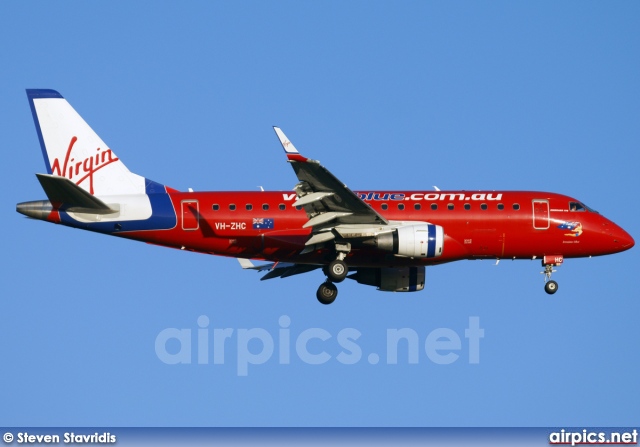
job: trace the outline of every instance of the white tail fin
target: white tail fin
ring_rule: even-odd
[[[98,196],[145,194],[145,178],[131,173],[115,154],[101,139],[64,98],[55,90],[29,89],[27,93],[47,169],[48,174],[65,177],[91,194]]]

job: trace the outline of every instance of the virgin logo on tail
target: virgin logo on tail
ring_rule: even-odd
[[[65,177],[73,181],[78,185],[88,179],[89,181],[89,192],[94,195],[93,180],[94,173],[110,164],[119,160],[110,149],[103,151],[99,148],[96,149],[96,154],[78,161],[72,157],[73,148],[78,139],[76,136],[72,137],[67,150],[62,167],[58,158],[54,159],[52,165],[52,174]]]

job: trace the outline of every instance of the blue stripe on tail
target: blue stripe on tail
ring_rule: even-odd
[[[45,163],[46,169],[48,174],[52,174],[52,170],[49,162],[49,158],[46,149],[40,125],[35,108],[34,99],[51,98],[64,98],[58,91],[47,89],[27,89],[26,91],[28,98],[38,137]]]

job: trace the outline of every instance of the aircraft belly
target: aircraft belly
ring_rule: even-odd
[[[477,229],[472,231],[469,238],[465,238],[465,244],[471,245],[471,251],[472,257],[482,257],[498,258],[504,255],[503,233],[494,228],[492,229]]]

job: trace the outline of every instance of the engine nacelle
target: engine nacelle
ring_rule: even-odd
[[[381,291],[406,292],[410,292],[423,290],[425,285],[425,266],[420,266],[416,267],[380,268],[359,268],[357,272],[348,277],[355,280],[361,284],[376,286]]]
[[[444,241],[444,232],[442,226],[431,224],[418,224],[412,225],[402,226],[389,232],[380,234],[375,237],[375,245],[381,250],[390,252],[396,255],[421,258],[430,258],[442,256]]]

